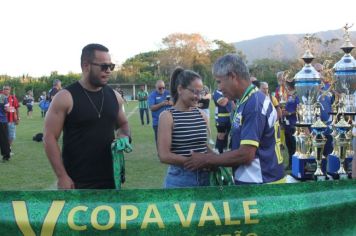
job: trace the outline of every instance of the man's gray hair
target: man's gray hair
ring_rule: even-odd
[[[213,66],[212,70],[213,76],[217,77],[221,77],[226,76],[232,73],[236,74],[239,78],[250,81],[250,78],[249,71],[247,66],[239,56],[235,54],[227,54],[217,59]]]
[[[267,82],[262,81],[261,83],[260,81],[260,89],[264,84],[264,86],[269,87]]]
[[[55,79],[53,82],[53,86],[56,86],[58,84],[62,82],[58,79]]]
[[[284,71],[280,71],[276,73],[277,80],[278,79],[280,78],[284,75]]]

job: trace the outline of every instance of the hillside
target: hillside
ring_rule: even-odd
[[[257,59],[267,58],[280,59],[280,60],[287,59],[292,59],[301,57],[304,51],[302,44],[303,38],[306,34],[285,34],[281,35],[275,35],[265,36],[257,38],[250,40],[246,40],[238,42],[232,43],[237,49],[242,51],[247,57],[248,62],[250,63]],[[336,39],[340,39],[339,40],[329,44],[329,46],[313,44],[313,52],[317,53],[327,49],[329,51],[335,51],[339,50],[343,42],[343,30],[331,30],[315,33],[314,36],[321,39],[323,43],[329,40]],[[353,44],[356,45],[356,31],[351,31],[350,34]]]

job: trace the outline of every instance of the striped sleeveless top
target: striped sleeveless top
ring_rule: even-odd
[[[168,109],[171,113],[173,118],[173,124],[172,137],[171,152],[177,154],[189,157],[192,151],[202,153],[207,153],[207,126],[206,122],[203,117],[198,108],[194,108],[190,111],[179,111],[172,107]]]

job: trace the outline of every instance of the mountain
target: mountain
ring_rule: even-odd
[[[303,47],[303,38],[306,34],[284,34],[280,35],[275,35],[265,36],[249,40],[242,41],[233,43],[233,44],[237,50],[241,50],[247,57],[248,62],[251,63],[256,59],[269,58],[282,60],[300,58],[305,50]],[[340,28],[340,30],[332,30],[319,32],[314,34],[313,36],[321,39],[322,44],[312,43],[312,52],[315,54],[319,53],[323,51],[328,51],[332,52],[336,51],[341,50],[340,48],[344,41],[343,36],[343,32]],[[356,45],[356,31],[350,31],[349,33],[353,44]],[[329,44],[326,48],[325,43]],[[338,39],[339,40],[330,41],[334,39]]]

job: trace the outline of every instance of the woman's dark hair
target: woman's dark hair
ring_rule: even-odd
[[[187,88],[192,82],[193,81],[197,79],[201,79],[201,76],[195,72],[190,70],[184,70],[183,68],[179,67],[177,67],[173,72],[170,79],[170,89],[171,95],[173,99],[173,103],[176,103],[178,99],[178,93],[177,89],[180,84],[183,88]]]

